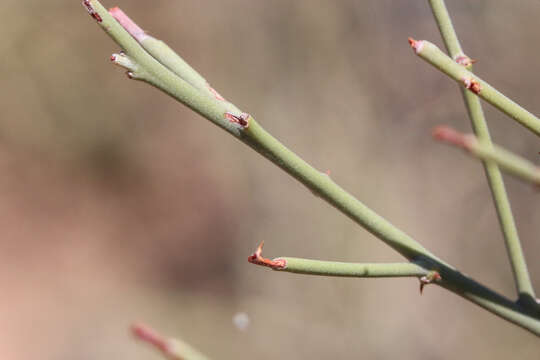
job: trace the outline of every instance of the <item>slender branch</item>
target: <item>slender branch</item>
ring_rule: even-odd
[[[428,275],[430,271],[414,263],[354,263],[327,261],[288,257],[280,257],[272,260],[262,257],[262,249],[263,243],[261,243],[255,252],[248,259],[248,261],[257,265],[266,266],[278,271],[312,275],[344,277],[374,278],[389,277],[416,277],[420,278]]]
[[[540,336],[540,314],[524,308],[465,276],[432,254],[416,241],[373,211],[336,184],[326,175],[313,168],[268,133],[248,114],[229,111],[226,102],[208,96],[172,72],[148,54],[124,28],[109,14],[97,0],[84,0],[84,4],[98,24],[124,49],[126,57],[130,59],[135,66],[129,69],[132,78],[145,81],[163,91],[227,131],[271,161],[307,187],[318,196],[332,205],[408,259],[440,273],[442,279],[439,283],[452,291],[502,317]]]
[[[480,140],[472,134],[464,134],[446,126],[439,126],[433,130],[433,136],[437,139],[464,149],[468,153],[482,160],[487,161],[494,162],[509,173],[515,176],[540,186],[540,168],[536,166],[531,162],[496,145],[486,143]]]
[[[208,360],[208,358],[188,344],[180,340],[164,337],[149,327],[143,324],[134,324],[131,328],[132,334],[138,339],[150,345],[162,353],[165,358],[169,360]]]
[[[518,294],[522,299],[524,295],[534,298],[535,294],[530,278],[510,204],[506,191],[502,175],[496,163],[489,161],[483,161],[485,172],[497,212],[499,221],[504,237],[506,247],[511,265]],[[445,4],[444,0],[428,0],[435,19],[448,52],[454,60],[469,58],[464,54]],[[487,146],[491,146],[491,139],[480,101],[475,94],[460,87],[475,135]],[[471,72],[473,64],[465,64]]]
[[[425,40],[415,40],[409,37],[409,42],[415,53],[432,65],[462,85],[467,89],[474,93],[530,130],[540,137],[540,119],[517,104],[498,91],[486,82],[472,73],[442,52],[437,46]]]

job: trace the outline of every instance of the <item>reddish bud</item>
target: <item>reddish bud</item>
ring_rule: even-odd
[[[481,91],[481,86],[479,82],[473,78],[472,77],[468,79],[467,78],[463,78],[462,81],[466,89],[470,90],[471,91],[476,94],[479,94]]]
[[[411,47],[412,47],[416,54],[419,54],[423,48],[424,44],[424,41],[420,40],[416,40],[411,37],[409,37],[408,40],[409,43]]]
[[[239,115],[235,115],[229,112],[224,113],[224,117],[232,123],[234,123],[239,125],[244,129],[249,127],[249,123],[248,119],[250,115],[246,113],[242,113]]]
[[[455,58],[456,63],[457,63],[463,66],[468,67],[477,62],[477,60],[471,58],[465,55],[460,55]]]
[[[101,23],[102,22],[102,18],[101,17],[93,7],[90,1],[91,0],[83,0],[82,4],[87,10],[90,15],[91,16],[97,21]]]

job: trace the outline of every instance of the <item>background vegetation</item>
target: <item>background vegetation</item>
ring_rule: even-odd
[[[107,55],[118,50],[86,16],[78,1],[28,1],[3,0],[0,4],[2,18],[0,122],[0,279],[4,292],[0,314],[0,357],[26,359],[41,357],[60,359],[151,359],[155,355],[129,341],[126,328],[134,320],[141,319],[169,334],[177,334],[215,359],[242,358],[257,352],[261,358],[350,358],[361,354],[367,358],[445,359],[481,357],[536,359],[540,347],[536,337],[436,287],[428,287],[420,298],[416,279],[363,280],[314,278],[268,272],[248,264],[246,258],[261,240],[266,240],[266,254],[351,261],[400,261],[399,256],[273,166],[201,118],[144,84],[126,81],[108,62]],[[217,90],[255,116],[269,130],[321,171],[329,170],[335,180],[387,218],[466,273],[507,294],[513,294],[512,277],[481,164],[431,140],[430,129],[441,122],[468,132],[469,123],[456,85],[415,57],[405,39],[409,35],[443,44],[426,2],[286,1],[137,1],[118,2],[136,21],[167,42],[211,81]],[[540,5],[531,1],[515,5],[482,1],[455,1],[447,3],[466,53],[477,60],[475,72],[535,114],[540,113],[536,14]],[[539,289],[538,242],[540,207],[535,189],[509,177],[505,178],[534,284]],[[485,109],[494,141],[537,162],[538,139],[487,105]],[[238,312],[246,312],[251,320],[248,331],[237,330],[231,319]]]

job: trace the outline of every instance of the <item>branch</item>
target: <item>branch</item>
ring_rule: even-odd
[[[482,160],[495,163],[512,175],[540,186],[540,168],[535,165],[531,162],[501,147],[480,140],[472,134],[467,134],[461,133],[447,126],[438,126],[433,131],[434,138],[452,145],[462,148],[468,153]]]
[[[411,263],[353,263],[326,261],[289,257],[280,257],[272,260],[262,257],[262,249],[264,242],[262,242],[254,253],[248,257],[248,262],[258,265],[269,267],[274,270],[302,274],[327,276],[346,277],[372,278],[391,277],[422,277],[428,275],[429,271],[421,266]]]
[[[485,171],[494,202],[503,235],[517,290],[520,299],[535,298],[535,293],[530,278],[511,207],[506,191],[502,175],[496,163],[491,161],[483,161]],[[451,57],[459,63],[458,59],[468,59],[469,57],[464,54],[445,4],[444,0],[429,0],[431,8],[446,47]],[[480,101],[475,94],[460,87],[474,132],[478,139],[488,146],[492,145],[489,132]],[[468,69],[472,72],[472,64],[465,64]]]
[[[472,73],[442,52],[437,46],[425,40],[415,40],[409,37],[409,42],[415,53],[432,65],[462,85],[466,88],[515,120],[539,136],[540,136],[540,119],[517,104],[499,92],[490,85]],[[470,61],[465,61],[465,65],[470,65]]]
[[[249,114],[229,111],[228,103],[207,95],[196,88],[171,71],[145,51],[129,33],[109,14],[97,0],[85,0],[83,3],[100,26],[124,49],[125,53],[113,57],[119,65],[122,65],[118,59],[129,59],[131,78],[142,80],[160,89],[222,128],[255,150],[302,183],[315,194],[329,203],[411,261],[425,264],[429,268],[437,271],[442,275],[441,285],[494,313],[540,336],[540,312],[524,308],[460,273],[455,269],[438,258],[409,236],[363,204],[336,184],[325,174],[315,169],[287,148],[267,132]]]
[[[134,324],[131,328],[132,334],[138,339],[150,345],[162,353],[165,358],[169,360],[209,360],[208,358],[186,343],[177,339],[165,338],[154,330],[143,324]]]

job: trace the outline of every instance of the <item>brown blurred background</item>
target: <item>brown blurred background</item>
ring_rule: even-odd
[[[158,91],[142,83],[130,81],[107,58],[118,49],[86,13],[79,1],[1,0],[0,80],[0,287],[0,359],[160,359],[159,355],[131,340],[126,330],[133,320],[142,320],[170,335],[179,336],[215,359],[321,359],[325,358],[408,359],[492,358],[538,359],[540,344],[536,337],[439,288],[429,286],[421,297],[416,279],[338,279],[278,273],[248,264],[246,258],[261,240],[266,240],[266,256],[292,256],[347,261],[400,261],[397,254],[245,146]],[[256,117],[272,133],[321,171],[330,170],[334,180],[448,262],[502,293],[513,297],[514,286],[502,239],[481,165],[458,151],[432,142],[430,129],[444,123],[468,132],[470,127],[456,84],[413,55],[406,40],[409,35],[443,45],[426,1],[332,1],[328,0],[136,1],[103,2],[107,8],[117,4],[150,33],[168,42],[225,96]],[[538,1],[499,2],[485,1],[450,1],[449,8],[467,54],[479,60],[477,73],[532,112],[540,114]],[[540,195],[525,183],[505,177],[534,285],[540,292]],[[495,141],[538,163],[539,139],[487,105],[485,109]],[[236,328],[232,319],[236,313],[246,313],[251,321],[246,331]]]

